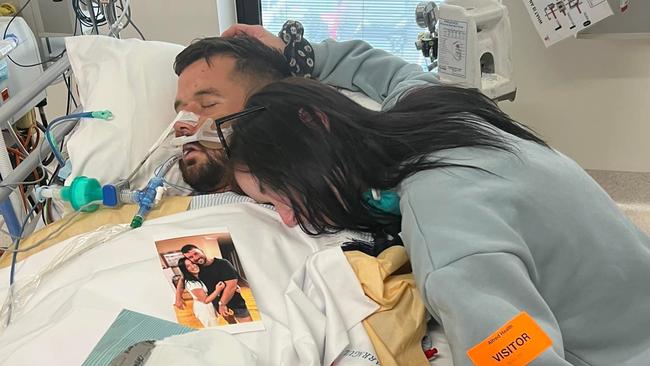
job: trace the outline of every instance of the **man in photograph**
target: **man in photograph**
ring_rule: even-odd
[[[217,313],[227,320],[233,316],[238,323],[253,321],[244,299],[241,295],[238,284],[239,276],[238,272],[228,260],[217,258],[207,258],[204,252],[194,244],[187,244],[180,249],[186,259],[199,266],[200,270],[198,276],[208,289],[214,289],[220,281],[226,285],[220,296],[216,297],[212,302]],[[176,301],[175,305],[180,309],[184,309],[184,302],[182,296],[184,289],[184,281],[179,281],[176,287]],[[232,310],[232,315],[229,310]]]

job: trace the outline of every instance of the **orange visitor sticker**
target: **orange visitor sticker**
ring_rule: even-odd
[[[467,354],[472,361],[477,366],[523,366],[531,362],[552,344],[552,340],[541,328],[530,315],[525,312],[522,312],[478,344],[468,350]]]

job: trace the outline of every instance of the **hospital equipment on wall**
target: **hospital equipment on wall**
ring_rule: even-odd
[[[82,13],[89,17],[92,26],[99,25],[98,21],[105,21],[108,25],[108,35],[119,38],[119,31],[133,23],[130,16],[130,0],[110,0],[106,1],[92,0],[74,0],[72,4],[83,4],[81,12],[74,16],[74,31],[44,31],[41,26],[33,26],[34,16],[46,16],[41,25],[46,26],[56,13],[33,10],[37,6],[43,7],[44,0],[19,0],[16,7],[5,4],[0,5],[0,26],[3,36],[0,41],[0,126],[0,206],[1,224],[6,224],[8,232],[1,230],[13,241],[32,232],[41,220],[31,218],[43,213],[43,222],[47,225],[53,204],[38,203],[35,187],[45,184],[48,174],[55,179],[59,168],[53,173],[46,168],[56,156],[59,167],[64,160],[58,152],[55,141],[61,141],[74,127],[79,118],[69,119],[73,117],[89,117],[84,115],[76,116],[65,116],[64,120],[72,123],[59,123],[57,118],[48,126],[43,107],[46,103],[45,88],[60,81],[65,81],[68,88],[68,103],[72,100],[76,107],[70,84],[70,65],[64,49],[52,58],[53,50],[43,57],[38,50],[44,38],[76,34],[77,23],[85,22],[80,17]],[[40,115],[39,121],[34,113],[34,107],[39,107]],[[97,19],[97,14],[103,14],[105,19]],[[86,113],[79,107],[76,112]],[[115,12],[116,5],[122,12]],[[82,29],[81,33],[87,33],[88,29]],[[55,149],[45,142],[47,139]],[[59,171],[65,171],[65,166]]]
[[[0,107],[3,111],[8,108],[13,108],[13,98],[17,98],[23,90],[27,89],[36,82],[43,73],[43,69],[40,60],[36,39],[30,29],[22,18],[6,18],[0,18],[0,31],[4,35],[0,42]],[[0,139],[0,174],[3,178],[3,183],[12,170],[12,160],[7,149],[18,149],[13,160],[17,162],[18,156],[24,157],[29,153],[22,142],[17,129],[12,127],[19,122],[20,117],[24,116],[45,99],[46,94],[43,87],[32,95],[29,101],[19,106],[12,115],[5,119],[0,119],[0,129],[3,133]],[[11,235],[15,236],[18,232],[19,224],[24,218],[24,212],[21,206],[22,198],[20,192],[13,192],[8,201],[0,200],[0,212],[8,225]],[[35,65],[32,67],[22,67],[25,65]]]
[[[508,14],[508,10],[501,0],[447,0],[436,2],[432,1],[422,2],[416,7],[416,21],[419,26],[428,30],[419,34],[415,46],[423,55],[431,60],[430,71],[436,71],[442,82],[478,88],[489,97],[495,100],[514,100],[516,93],[516,86],[512,78],[513,73],[511,29]]]
[[[64,1],[42,0],[9,0],[8,3],[13,3],[18,9],[22,8],[21,15],[38,40],[38,50],[43,60],[48,58],[52,48],[58,48],[59,44],[48,42],[52,38],[71,36],[84,33],[79,28],[84,27],[92,34],[100,34],[100,26],[108,26],[107,34],[119,38],[119,32],[124,28],[132,23],[130,14],[124,11],[118,12],[120,8],[129,10],[130,0],[68,0]],[[143,37],[137,26],[133,25],[135,30]],[[41,38],[47,42],[40,42]]]
[[[1,212],[9,225],[10,232],[14,237],[18,232],[15,222],[22,222],[24,215],[20,200],[19,192],[10,192],[15,183],[24,181],[40,164],[40,156],[47,156],[50,151],[41,151],[43,145],[35,147],[35,153],[27,156],[27,151],[22,150],[23,160],[14,170],[7,148],[16,145],[19,149],[22,145],[14,127],[16,123],[36,106],[45,99],[45,88],[60,77],[69,67],[66,56],[63,58],[44,73],[40,65],[24,69],[16,65],[13,61],[8,63],[7,99],[0,108],[0,129],[3,130],[3,135],[0,139],[0,175],[2,175],[2,184],[0,191],[8,191],[6,196],[0,192]],[[13,60],[22,64],[32,64],[36,61],[40,61],[35,46],[35,38],[24,35],[29,30],[21,19],[16,18],[7,31],[8,35],[14,34],[18,39],[17,45],[9,54],[14,56]],[[8,195],[10,197],[9,201],[5,201]],[[22,172],[23,167],[29,168]],[[20,170],[20,175],[14,173]],[[61,132],[68,132],[67,128]]]

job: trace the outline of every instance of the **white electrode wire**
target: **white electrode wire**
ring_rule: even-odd
[[[126,0],[124,6],[124,7],[120,15],[116,21],[110,28],[108,34],[109,36],[113,37],[121,31],[122,27],[123,27],[122,22],[126,16],[130,8],[130,4],[131,0]]]
[[[146,162],[153,154],[157,149],[165,143],[167,138],[171,135],[174,129],[175,120],[174,119],[162,133],[154,144],[150,148],[149,150],[133,171],[129,175],[126,180],[131,183],[133,179],[141,168],[143,167]]]

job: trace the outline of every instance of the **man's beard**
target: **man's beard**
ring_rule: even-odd
[[[200,146],[199,150],[205,154],[206,159],[199,160],[195,160],[190,164],[185,163],[183,159],[179,160],[179,165],[184,181],[192,187],[196,192],[207,193],[217,191],[225,186],[225,182],[226,170],[223,164],[213,155],[213,151],[208,151],[204,148]]]

